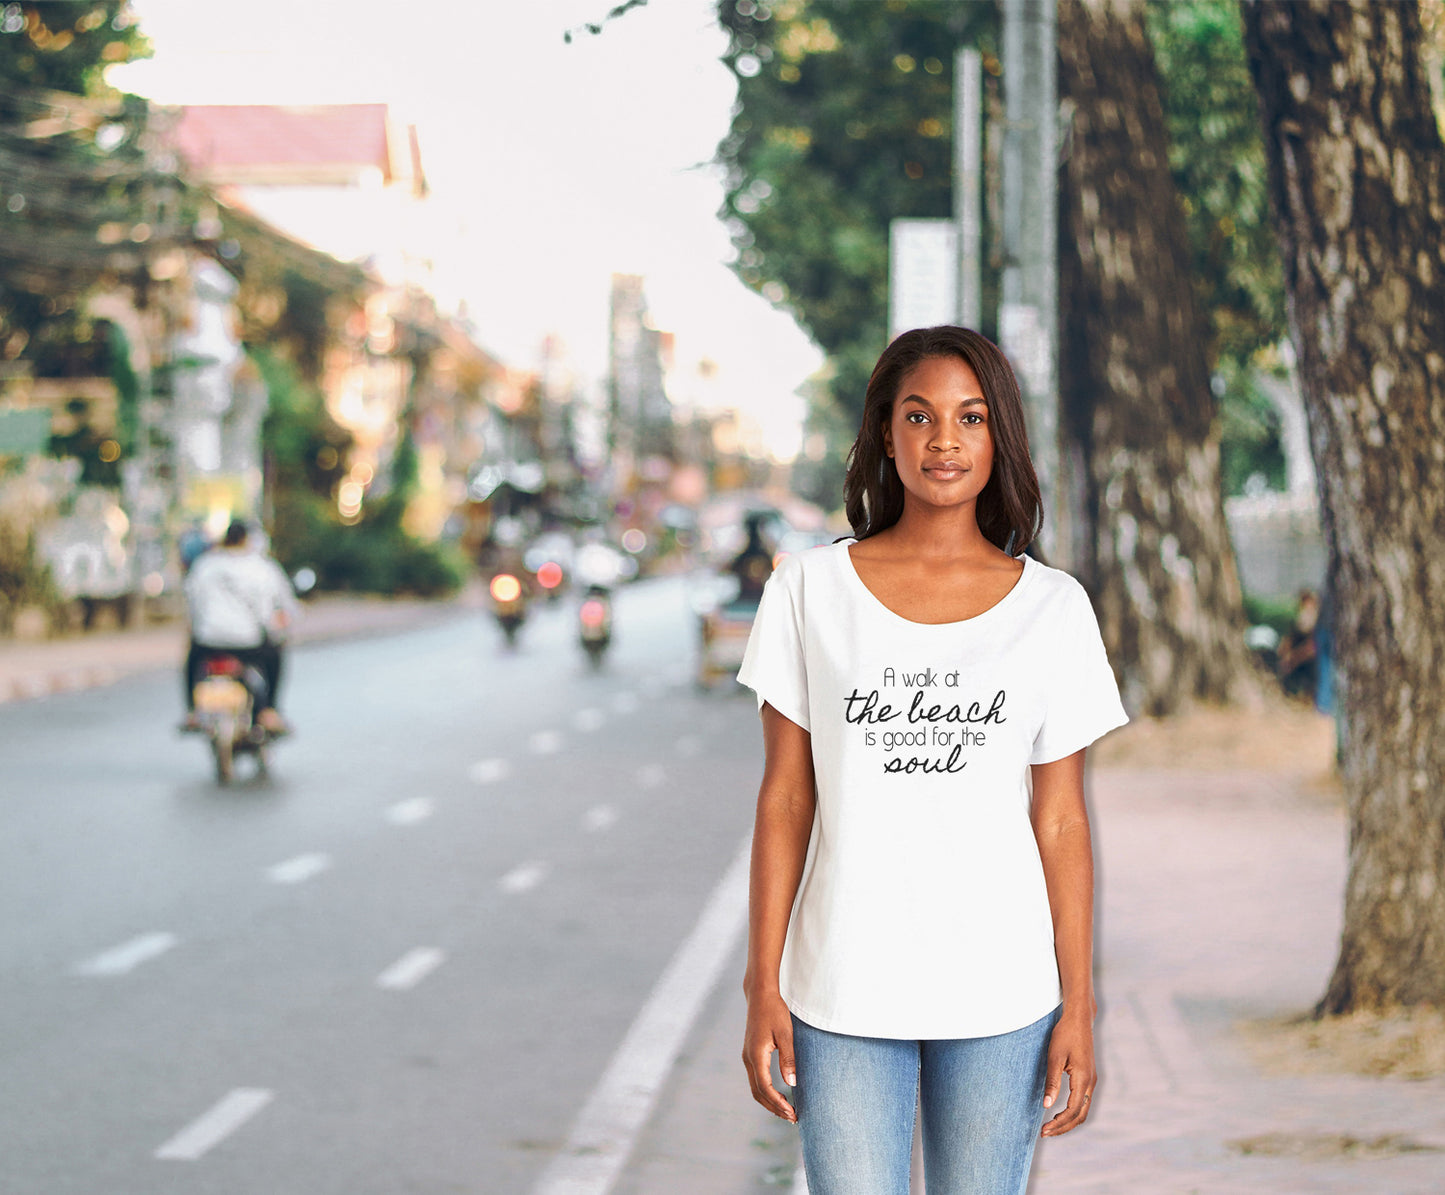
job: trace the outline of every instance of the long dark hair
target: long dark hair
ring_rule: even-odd
[[[904,332],[891,342],[876,363],[867,388],[861,427],[849,453],[845,485],[845,511],[855,538],[862,540],[898,523],[904,508],[904,489],[894,461],[886,454],[882,430],[891,420],[893,404],[906,375],[927,359],[952,356],[966,362],[976,374],[987,403],[994,453],[991,475],[976,503],[977,524],[987,540],[1015,557],[1034,540],[1042,526],[1043,510],[1037,477],[1030,457],[1022,399],[1016,377],[1002,351],[983,335],[967,328],[943,325]]]

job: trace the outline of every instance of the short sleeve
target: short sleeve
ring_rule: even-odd
[[[802,567],[794,553],[782,559],[765,584],[738,674],[738,681],[755,691],[759,711],[765,701],[803,729],[810,730],[808,691],[802,606]]]
[[[1043,721],[1035,737],[1029,764],[1040,764],[1064,758],[1093,743],[1108,732],[1130,721],[1124,708],[1091,602],[1082,586],[1075,580],[1064,608],[1052,660],[1045,662],[1049,669]]]

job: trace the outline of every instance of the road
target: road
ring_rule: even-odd
[[[693,929],[747,836],[762,762],[755,704],[744,689],[699,694],[692,688],[692,623],[679,579],[636,584],[618,595],[614,652],[595,674],[574,642],[569,604],[539,611],[515,651],[476,613],[414,631],[294,650],[283,705],[300,732],[276,749],[272,777],[216,788],[201,742],[177,737],[178,680],[156,673],[95,691],[0,708],[0,1190],[28,1195],[399,1195],[406,1192],[530,1193],[557,1155],[655,984]]]

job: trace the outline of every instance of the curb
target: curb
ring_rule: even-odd
[[[0,707],[107,687],[129,677],[180,668],[184,650],[183,624],[177,622],[175,640],[168,643],[165,654],[124,666],[97,664],[38,669],[7,676],[0,672]],[[454,616],[462,616],[474,612],[463,602],[447,602],[433,607],[419,606],[409,612],[413,617],[397,616],[394,611],[387,611],[388,618],[298,631],[292,647],[395,634],[438,623]]]

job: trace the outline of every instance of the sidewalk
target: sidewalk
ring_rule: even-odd
[[[130,675],[162,669],[180,669],[187,645],[184,623],[175,623],[77,635],[37,642],[19,642],[0,638],[0,704],[104,686]],[[341,638],[403,630],[441,620],[481,606],[481,591],[466,590],[455,598],[438,601],[353,595],[323,595],[304,603],[293,642],[299,645]]]
[[[1438,1195],[1445,1187],[1445,1072],[1423,1079],[1368,1077],[1339,1070],[1342,1054],[1308,1044],[1308,1034],[1282,1021],[1307,1010],[1322,991],[1335,959],[1348,843],[1345,811],[1330,769],[1334,730],[1328,718],[1292,708],[1257,714],[1207,714],[1166,723],[1133,723],[1099,746],[1088,779],[1098,863],[1099,1095],[1088,1123],[1060,1139],[1040,1141],[1030,1191],[1037,1195],[1328,1195],[1349,1192]],[[728,971],[668,1085],[670,1094],[639,1143],[616,1195],[661,1195],[681,1190],[708,1195],[735,1195],[787,1188],[796,1166],[796,1132],[752,1104],[740,1060],[743,1009],[737,971]],[[1375,1046],[1366,1027],[1355,1032],[1355,1052],[1388,1053],[1387,1034]]]

